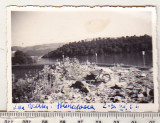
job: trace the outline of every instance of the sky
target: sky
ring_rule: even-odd
[[[11,34],[12,46],[22,46],[22,47],[38,45],[53,43],[60,43],[64,42],[64,43],[83,40],[85,39],[89,39],[101,37],[112,37],[131,36],[135,35],[139,36],[145,34],[152,35],[152,15],[151,11],[144,11],[140,10],[133,11],[136,9],[126,10],[124,9],[120,10],[116,9],[108,10],[102,10],[100,9],[96,10],[92,9],[82,10],[76,9],[78,10],[72,10],[64,11],[66,10],[56,11],[11,11]]]

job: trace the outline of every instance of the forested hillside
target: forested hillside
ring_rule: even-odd
[[[151,36],[145,35],[143,36],[129,36],[117,38],[98,38],[90,40],[91,41],[82,40],[78,42],[74,42],[67,44],[66,44],[59,48],[55,50],[50,52],[42,57],[45,58],[57,58],[62,57],[62,55],[71,57],[72,56],[77,56],[81,55],[82,56],[93,55],[96,53],[100,55],[102,54],[121,53],[129,53],[147,51],[152,51],[152,40]]]

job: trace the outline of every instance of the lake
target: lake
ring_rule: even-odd
[[[97,55],[97,57],[96,59],[96,55],[90,56],[79,56],[74,58],[76,58],[82,63],[88,61],[92,63],[95,62],[93,63],[102,64],[110,64],[108,65],[113,64],[111,65],[115,64],[128,65],[134,66],[138,66],[143,67],[145,63],[145,67],[151,67],[153,66],[152,59],[152,53],[148,52],[150,53],[145,53],[144,57],[142,54],[143,53],[131,53],[127,54],[123,53],[119,54],[105,55]],[[39,57],[36,64],[53,64],[55,63],[57,59],[45,58],[41,58]]]

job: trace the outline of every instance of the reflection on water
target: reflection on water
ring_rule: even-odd
[[[86,62],[88,60],[90,62],[96,62],[100,64],[116,64],[129,65],[140,66],[144,66],[144,64],[149,67],[153,66],[152,59],[152,54],[151,52],[144,54],[144,59],[142,53],[131,53],[127,54],[123,53],[119,54],[103,55],[97,55],[97,59],[96,60],[96,56],[79,56],[74,58],[76,58],[81,62]],[[36,65],[37,64],[51,64],[56,63],[54,62],[58,59],[44,58],[39,58],[38,57]]]

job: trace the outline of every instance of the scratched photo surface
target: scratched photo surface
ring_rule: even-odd
[[[105,11],[100,9],[96,10],[92,9],[88,10],[83,10],[67,11],[11,11],[11,48],[12,94],[12,103],[56,103],[60,102],[65,103],[150,103],[154,104],[154,93],[153,68],[154,64],[153,61],[152,30],[152,13],[149,11],[138,11],[121,9],[121,11],[115,9]]]

